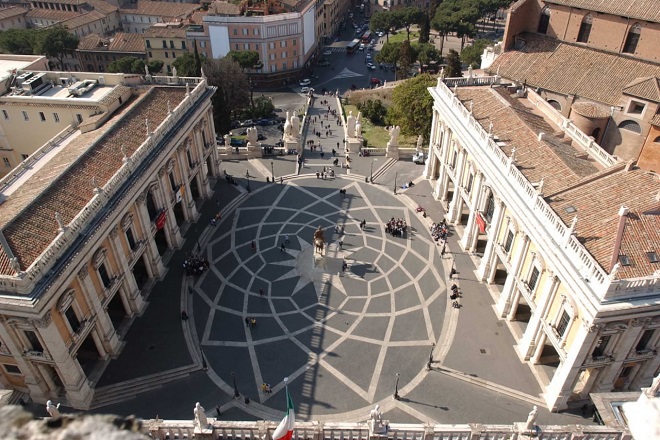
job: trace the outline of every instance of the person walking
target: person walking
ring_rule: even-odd
[[[259,291],[260,297],[264,298],[262,297],[264,297],[264,292],[263,288],[260,288]]]
[[[244,322],[245,320],[246,326],[247,327],[251,326],[250,325],[250,321],[249,317],[245,317]]]
[[[251,327],[254,328],[256,327],[256,318],[252,317],[254,318],[251,318]]]
[[[284,242],[281,245],[281,252],[285,252],[286,250],[286,248]]]
[[[215,408],[216,412],[217,418],[220,418],[221,416],[221,411],[219,406],[217,404]]]

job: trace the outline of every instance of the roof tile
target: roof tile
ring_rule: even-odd
[[[543,0],[545,3],[556,4],[593,11],[625,17],[635,18],[653,22],[660,23],[660,9],[657,0],[557,0]]]

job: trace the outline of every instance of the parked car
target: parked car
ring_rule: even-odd
[[[372,63],[370,62],[368,63],[367,64],[367,68],[371,70],[376,70],[376,66]]]
[[[266,138],[266,136],[260,133],[258,135],[258,139],[259,141],[267,139]]]
[[[371,84],[374,85],[378,85],[382,82],[381,81],[379,78],[373,77],[371,79]]]
[[[254,124],[253,120],[249,119],[245,120],[240,123],[240,126],[244,127],[253,126]]]
[[[380,32],[377,33],[379,34],[377,34],[379,38],[381,38],[385,35],[384,34],[381,30]]]
[[[234,120],[236,121],[231,121],[230,125],[230,129],[234,129],[240,127],[240,121],[238,121]]]
[[[245,145],[245,141],[240,139],[235,138],[231,138],[230,145],[235,147],[238,146],[243,146]]]
[[[424,152],[420,151],[414,154],[412,158],[413,163],[418,164],[424,164],[425,162],[425,157]]]
[[[216,138],[216,144],[219,146],[224,146],[225,144],[225,142],[224,137],[222,137],[218,135]]]
[[[271,120],[270,119],[262,118],[257,121],[257,125],[262,126],[267,126],[272,124]]]
[[[371,45],[370,44],[367,48],[367,51],[371,52],[373,50],[373,46]]]
[[[370,53],[367,53],[366,58],[367,62],[371,62],[372,61],[372,57]]]
[[[363,43],[361,43],[358,49],[358,50],[362,52],[363,51],[365,50],[365,44]]]
[[[332,54],[332,51],[328,49],[329,50],[325,50],[322,54],[325,56],[328,56]]]
[[[298,84],[302,87],[305,87],[310,85],[311,84],[311,80],[309,79],[304,79]]]

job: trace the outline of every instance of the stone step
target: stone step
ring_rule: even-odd
[[[396,164],[397,162],[395,159],[389,158],[383,165],[376,170],[373,175],[373,179],[374,181],[378,178],[382,176],[384,174]]]

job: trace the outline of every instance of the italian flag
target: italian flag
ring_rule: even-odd
[[[288,388],[286,388],[287,410],[283,419],[275,430],[273,434],[273,440],[290,440],[292,439],[295,422],[294,406],[291,398],[288,392]]]

